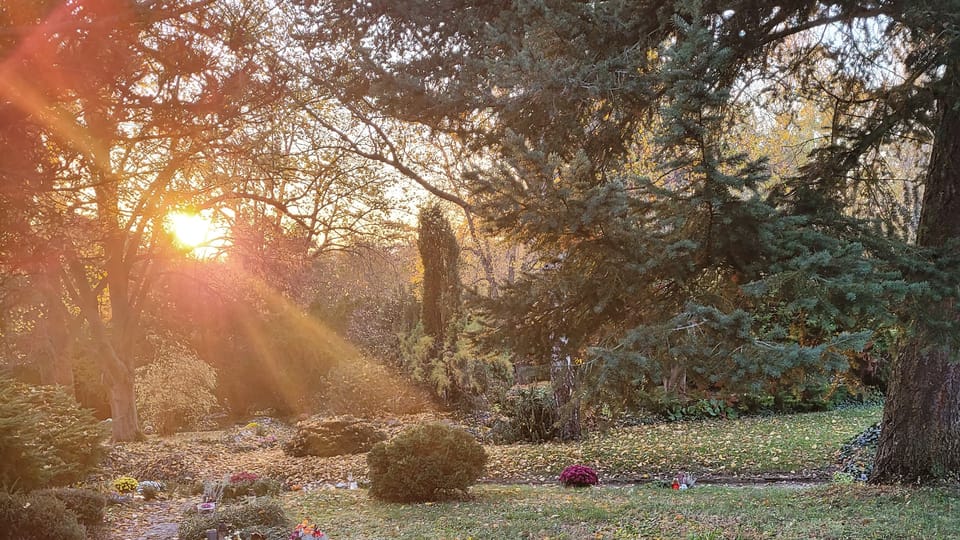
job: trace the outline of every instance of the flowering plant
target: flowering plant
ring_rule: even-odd
[[[113,487],[118,493],[123,494],[131,493],[137,490],[138,484],[137,480],[128,476],[121,476],[113,480],[112,485]]]
[[[563,470],[559,478],[560,482],[566,487],[584,487],[594,485],[598,483],[598,477],[596,473],[592,468],[580,464],[569,466]]]
[[[148,501],[155,499],[160,491],[164,490],[165,486],[162,482],[147,480],[139,482],[135,491]]]
[[[310,524],[308,519],[304,519],[294,530],[289,539],[290,540],[312,539],[317,540],[328,540],[327,535],[314,524]]]
[[[233,473],[228,480],[232,484],[236,484],[246,482],[251,482],[255,481],[260,477],[256,474],[251,472],[245,471]]]

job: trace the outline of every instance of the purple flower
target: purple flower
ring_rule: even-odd
[[[582,487],[595,485],[598,481],[598,477],[596,473],[592,468],[580,464],[569,466],[563,470],[559,479],[562,484],[567,487]]]

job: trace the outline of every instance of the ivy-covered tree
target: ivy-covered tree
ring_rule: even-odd
[[[323,32],[305,33],[307,43],[336,52],[317,61],[316,69],[333,75],[347,97],[375,105],[382,114],[444,130],[498,157],[468,175],[476,187],[477,208],[492,230],[526,244],[553,270],[529,273],[490,307],[497,336],[520,353],[549,351],[557,334],[585,358],[594,391],[625,398],[657,381],[669,388],[689,365],[710,385],[723,378],[746,381],[781,378],[798,368],[830,372],[844,369],[842,352],[862,346],[870,332],[892,324],[903,338],[889,391],[875,481],[918,480],[960,472],[960,367],[954,362],[956,274],[952,272],[958,228],[957,116],[960,4],[955,0],[911,2],[782,0],[565,2],[524,0],[493,2],[454,0],[387,2],[305,2],[305,14],[323,22]],[[750,160],[731,143],[730,128],[752,117],[747,113],[775,102],[789,105],[794,96],[812,97],[832,108],[830,121],[804,167],[789,177],[770,178],[765,160]],[[862,205],[892,191],[889,158],[910,144],[931,155],[925,170],[922,212],[915,241],[883,205]],[[652,146],[653,168],[637,157]]]

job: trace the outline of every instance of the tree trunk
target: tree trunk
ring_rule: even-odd
[[[115,380],[110,379],[110,397],[112,437],[114,441],[124,441],[137,440],[141,435],[136,406],[133,373],[128,371]]]
[[[907,345],[899,355],[888,390],[884,410],[881,433],[872,481],[877,483],[914,482],[920,483],[960,472],[960,363],[950,362],[947,351],[925,351],[919,338]]]
[[[563,347],[566,343],[566,338],[561,337],[559,342],[554,345],[551,352],[550,377],[555,401],[560,417],[560,426],[559,433],[562,440],[579,440],[582,435],[580,416],[580,405],[575,396],[575,390],[576,386],[574,369],[571,357],[565,352]]]
[[[960,474],[960,364],[950,358],[957,353],[930,337],[935,334],[924,330],[925,319],[917,320],[917,332],[902,348],[895,363],[887,393],[877,456],[871,481],[877,483],[902,482],[919,482]],[[955,61],[947,66],[944,79],[945,91],[940,97],[940,123],[935,137],[925,187],[917,244],[930,247],[942,247],[952,240],[960,239],[960,116],[960,110],[955,105],[960,94],[960,64]],[[940,316],[946,319],[957,318],[957,307],[952,299],[939,304]]]

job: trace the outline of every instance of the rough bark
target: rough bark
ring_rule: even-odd
[[[553,346],[551,353],[550,376],[554,397],[560,416],[560,426],[559,433],[562,440],[579,440],[582,436],[582,430],[579,410],[580,406],[579,401],[575,395],[576,384],[574,367],[571,357],[563,351],[567,338],[560,337],[560,342]]]
[[[908,482],[919,483],[960,473],[960,364],[951,362],[946,351],[926,351],[919,339],[906,346],[899,356],[887,395],[879,444],[872,481],[879,483]]]
[[[917,320],[918,331],[900,351],[891,376],[883,414],[883,423],[874,470],[871,481],[878,483],[903,482],[923,482],[938,478],[960,475],[960,363],[956,362],[957,353],[930,337],[932,333],[924,330],[924,320]],[[944,247],[951,241],[960,239],[960,112],[953,97],[960,96],[960,63],[952,63],[945,72],[945,91],[940,100],[940,122],[935,138],[926,182],[917,243],[930,247]],[[945,301],[939,307],[943,318],[957,317],[957,307],[953,301]]]

